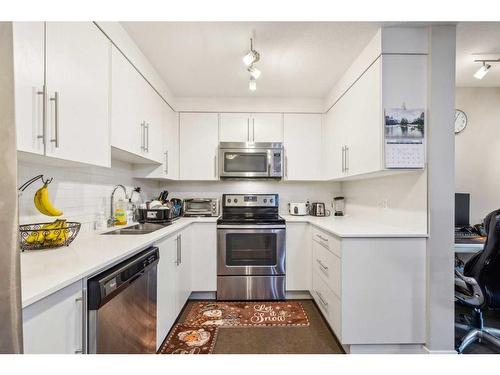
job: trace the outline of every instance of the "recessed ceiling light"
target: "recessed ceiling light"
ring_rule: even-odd
[[[475,78],[480,80],[485,77],[491,67],[491,65],[487,64],[483,61],[483,65],[478,69],[474,75]]]

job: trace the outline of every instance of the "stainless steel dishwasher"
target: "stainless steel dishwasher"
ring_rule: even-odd
[[[157,265],[159,258],[158,248],[152,247],[87,280],[88,282],[88,352],[92,354],[99,353],[156,353],[156,304],[157,282]]]

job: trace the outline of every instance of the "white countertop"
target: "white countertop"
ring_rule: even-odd
[[[280,215],[288,222],[306,222],[326,231],[339,237],[346,238],[352,237],[357,238],[369,238],[376,237],[389,238],[393,237],[402,238],[422,238],[429,237],[427,233],[420,231],[412,230],[392,224],[384,223],[375,220],[371,221],[357,217],[349,216],[337,217],[333,216],[325,217],[306,216]]]
[[[56,249],[23,252],[21,255],[22,303],[23,308],[77,281],[94,274],[118,262],[151,245],[155,242],[176,232],[186,227],[192,223],[201,222],[215,223],[218,218],[187,218],[183,217],[163,229],[145,235],[101,235],[97,233],[81,233],[70,246]],[[427,237],[426,233],[411,231],[392,225],[370,222],[353,217],[321,217],[282,215],[287,222],[306,222],[340,237]],[[111,228],[105,231],[114,230]]]
[[[149,246],[155,242],[186,227],[192,223],[201,222],[216,222],[217,218],[210,217],[204,218],[183,218],[177,220],[171,225],[148,234],[140,235],[101,235],[97,233],[81,233],[69,246],[53,249],[28,251],[21,253],[21,272],[22,306],[27,306],[79,280],[120,261]],[[120,228],[108,228],[105,232]]]

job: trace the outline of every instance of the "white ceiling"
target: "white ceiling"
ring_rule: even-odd
[[[299,97],[324,98],[332,87],[374,35],[380,24],[363,22],[122,22],[124,27],[163,78],[174,95],[180,97]],[[249,39],[253,32],[255,36],[254,48],[261,54],[261,61],[255,65],[262,71],[256,93],[248,90],[249,75],[241,59],[249,49]]]
[[[500,87],[500,63],[493,63],[490,71],[481,81],[472,76],[482,64],[473,61],[480,56],[500,58],[500,22],[468,22],[466,23],[459,23],[457,27],[457,33],[456,80],[457,86],[464,87]]]

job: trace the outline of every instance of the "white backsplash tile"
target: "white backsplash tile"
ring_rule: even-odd
[[[157,181],[140,180],[133,178],[132,168],[129,164],[113,160],[112,168],[88,167],[59,167],[44,165],[42,158],[39,164],[25,161],[18,161],[18,186],[36,175],[43,174],[46,178],[53,177],[53,181],[49,186],[50,197],[56,207],[63,211],[63,217],[70,221],[82,222],[82,230],[93,229],[95,220],[100,212],[104,212],[107,218],[110,208],[110,197],[113,187],[117,184],[124,184],[129,195],[132,188],[139,186],[142,188],[142,195],[146,200],[159,193],[159,185]],[[41,186],[41,182],[36,182],[27,188],[19,200],[19,220],[21,224],[44,222],[51,222],[53,218],[40,214],[34,205],[33,198],[37,189]],[[116,196],[122,197],[121,191],[117,191]]]

